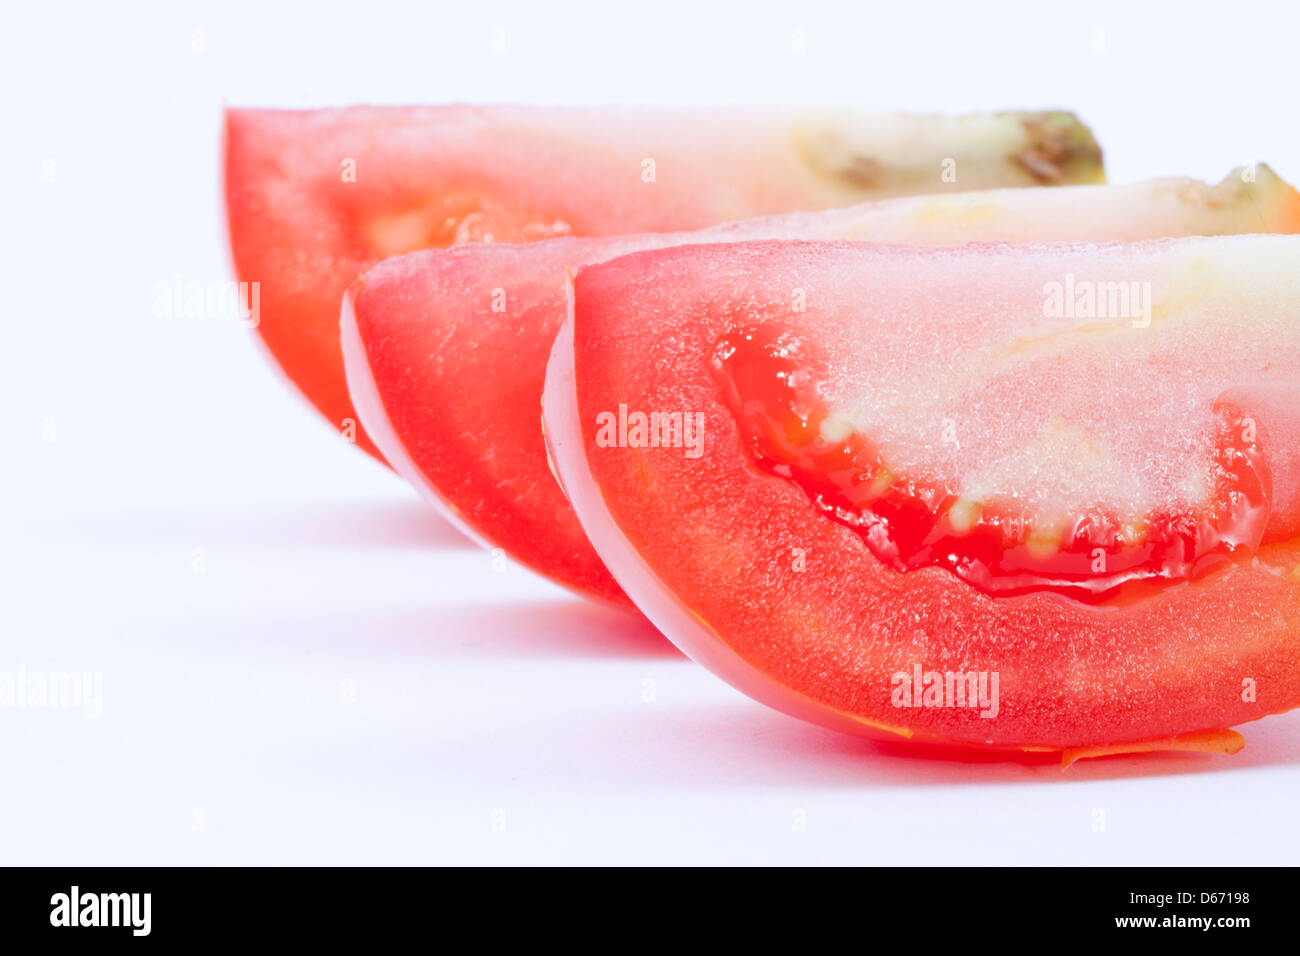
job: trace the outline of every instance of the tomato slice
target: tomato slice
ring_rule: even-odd
[[[226,113],[224,157],[228,230],[235,268],[240,280],[260,283],[259,333],[278,365],[337,429],[354,430],[356,415],[347,392],[338,339],[339,303],[344,290],[366,269],[384,258],[418,249],[481,242],[524,242],[564,235],[600,235],[697,227],[771,213],[842,206],[884,196],[1004,186],[1098,181],[1101,177],[1100,151],[1084,125],[1067,113],[1012,113],[954,118],[840,111],[480,107],[455,105],[431,107],[365,107],[312,111],[235,109]],[[945,158],[959,158],[958,184],[939,175]],[[357,429],[357,444],[377,454],[364,430]]]
[[[596,263],[639,250],[682,244],[769,238],[864,238],[920,244],[959,243],[981,238],[1014,241],[1158,237],[1162,235],[1300,231],[1300,195],[1263,165],[1252,171],[1236,171],[1214,186],[1189,180],[1162,180],[1132,185],[1003,190],[892,200],[840,210],[772,217],[693,232],[597,238],[570,237],[522,245],[466,246],[399,257],[372,268],[350,294],[342,330],[345,358],[360,418],[390,463],[451,518],[490,547],[500,547],[530,567],[584,593],[625,601],[550,475],[538,422],[546,356],[565,314],[565,275],[571,265]]]
[[[1228,727],[1300,704],[1300,542],[1296,538],[1300,384],[1300,237],[1245,236],[1099,244],[983,245],[929,250],[850,243],[760,242],[646,251],[578,270],[571,314],[552,349],[544,402],[547,439],[561,480],[596,550],[627,594],[683,650],[754,697],[806,719],[851,731],[968,745],[1058,750],[1073,757],[1167,746],[1236,749]],[[1225,561],[1133,595],[1081,594],[1058,586],[998,589],[996,563],[976,582],[937,562],[903,569],[809,493],[810,475],[844,488],[848,479],[819,464],[801,477],[790,459],[775,464],[751,441],[755,415],[802,429],[786,411],[790,390],[771,385],[770,349],[753,357],[758,390],[738,406],[718,365],[718,345],[756,329],[794,361],[794,393],[835,423],[822,436],[848,446],[860,436],[900,475],[930,475],[962,496],[1046,522],[1094,510],[1125,519],[1202,511],[1225,518],[1216,462],[1261,479],[1243,504],[1266,509],[1261,532]],[[601,431],[610,413],[630,420],[637,413],[695,415],[701,442],[646,441],[644,433]],[[1056,308],[1058,284],[1098,292],[1138,282],[1133,309]],[[1250,463],[1222,450],[1250,446]],[[796,287],[804,309],[790,307]]]

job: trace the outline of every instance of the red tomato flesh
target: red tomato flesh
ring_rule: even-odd
[[[1300,541],[1296,540],[1300,383],[1300,237],[1246,236],[1100,244],[982,245],[931,250],[846,243],[769,242],[687,247],[636,253],[576,272],[571,313],[552,350],[544,401],[547,441],[564,487],[597,552],[628,595],[683,650],[751,696],[806,719],[853,732],[977,746],[1058,750],[1069,760],[1084,755],[1174,746],[1232,752],[1241,741],[1226,728],[1300,704]],[[927,532],[954,533],[936,518],[950,494],[1063,531],[1057,543],[1069,548],[1070,519],[1095,512],[1148,533],[1195,518],[1181,555],[1215,554],[1218,536],[1244,535],[1206,566],[1117,551],[1148,584],[1133,593],[1111,593],[1109,573],[1022,560],[1003,587],[1004,556],[990,550],[981,578],[964,577],[943,560],[903,564],[853,524],[871,497],[836,515],[814,501],[820,492],[854,495],[853,475],[879,475],[879,459],[920,499],[928,482],[938,489],[914,521]],[[1126,315],[1047,315],[1044,290],[1070,275],[1087,282],[1150,282],[1149,322]],[[697,415],[701,446],[608,439],[600,423],[619,410]],[[819,416],[818,433],[867,459],[798,473],[806,416]],[[719,345],[749,334],[761,345],[783,342],[786,356],[761,347],[725,375],[718,369]],[[998,691],[990,707],[971,707],[942,691],[950,674]],[[896,554],[922,555],[915,535]],[[1015,533],[1003,539],[1003,555],[1021,546]],[[946,420],[956,423],[955,442],[944,441]]]
[[[564,317],[566,272],[570,266],[600,262],[640,250],[685,244],[778,238],[863,238],[923,245],[956,244],[982,238],[1019,242],[1300,230],[1300,195],[1263,165],[1250,178],[1236,172],[1214,185],[1188,180],[1161,180],[1130,185],[1001,190],[891,200],[845,209],[764,218],[697,231],[598,238],[569,237],[520,245],[471,245],[399,256],[372,268],[350,294],[343,325],[343,347],[352,393],[362,420],[389,462],[444,513],[490,547],[500,547],[526,565],[582,593],[627,601],[588,542],[571,508],[551,478],[537,418],[547,354]]]
[[[1086,127],[1068,113],[1009,113],[956,117],[919,117],[852,110],[599,108],[446,105],[429,107],[358,107],[309,111],[233,109],[226,113],[224,154],[226,207],[231,250],[238,278],[260,286],[259,334],[280,367],[336,429],[355,433],[358,446],[377,455],[348,396],[338,334],[340,297],[362,272],[382,259],[418,249],[487,242],[525,242],[565,235],[601,235],[704,227],[713,223],[793,210],[838,207],[886,196],[1007,186],[1101,181],[1101,154]],[[939,176],[943,157],[961,157],[960,186]]]

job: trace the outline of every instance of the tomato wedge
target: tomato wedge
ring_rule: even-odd
[[[1086,127],[1068,113],[1007,113],[954,118],[828,110],[484,107],[451,105],[428,107],[365,107],[312,111],[233,109],[226,113],[224,156],[228,230],[235,268],[240,280],[260,283],[260,336],[283,371],[336,428],[357,430],[337,343],[340,295],[366,268],[385,258],[412,250],[473,242],[528,241],[561,235],[603,235],[652,230],[687,229],[769,213],[843,206],[885,196],[1001,186],[1100,181],[1101,154]],[[358,429],[356,443],[375,455],[370,439]]]
[[[400,256],[374,267],[348,295],[343,322],[343,345],[351,391],[362,421],[388,461],[456,523],[489,547],[500,547],[535,570],[584,593],[625,601],[550,476],[537,419],[546,359],[565,312],[565,277],[568,266],[600,262],[641,249],[764,238],[862,238],[919,244],[959,243],[979,238],[1026,242],[1056,239],[1149,238],[1170,235],[1300,231],[1300,195],[1265,166],[1235,171],[1216,186],[1179,178],[1122,186],[1081,186],[1042,190],[1000,190],[885,201],[846,209],[772,217],[698,231],[603,238],[565,238],[521,245],[468,246]]]
[[[1300,237],[1240,236],[1119,243],[1076,243],[927,249],[854,243],[762,242],[649,250],[578,270],[570,315],[553,348],[544,398],[546,433],[558,474],[596,550],[625,592],[684,651],[757,699],[817,723],[861,733],[976,746],[1062,751],[1064,758],[1172,747],[1233,751],[1241,740],[1227,728],[1300,704],[1300,301]]]

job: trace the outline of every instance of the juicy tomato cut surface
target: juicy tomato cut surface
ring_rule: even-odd
[[[1184,510],[1166,510],[1136,518],[1096,509],[1061,522],[1041,520],[1010,502],[975,502],[942,480],[893,472],[881,450],[860,434],[839,435],[815,373],[779,333],[760,327],[731,333],[716,344],[713,362],[728,404],[736,417],[748,452],[767,471],[787,478],[802,488],[820,512],[856,531],[879,561],[901,572],[940,566],[987,594],[1007,596],[1045,590],[1090,603],[1136,599],[1162,587],[1198,578],[1228,562],[1252,557],[1260,544],[1270,509],[1271,480],[1257,445],[1257,432],[1239,410],[1220,405],[1206,468],[1211,497]]]
[[[547,355],[566,314],[566,274],[572,266],[598,263],[637,251],[679,245],[785,238],[870,239],[922,245],[957,244],[979,239],[1023,242],[1062,239],[1148,238],[1168,235],[1300,230],[1300,195],[1262,164],[1250,183],[1234,172],[1215,185],[1180,178],[1127,185],[998,190],[895,199],[843,209],[769,217],[686,233],[660,233],[613,237],[567,237],[521,245],[465,245],[398,256],[370,269],[351,297],[355,308],[345,324],[345,361],[361,418],[391,464],[451,518],[535,570],[584,593],[626,602],[551,476],[537,417]],[[1246,403],[1256,406],[1265,398],[1251,395]],[[1285,395],[1271,403],[1285,410]]]
[[[560,108],[456,105],[305,110],[231,109],[225,114],[225,195],[230,246],[238,278],[260,285],[258,333],[282,371],[338,430],[355,431],[358,446],[377,455],[349,398],[339,343],[340,297],[364,270],[385,258],[423,248],[680,229],[800,209],[827,209],[894,195],[957,190],[933,173],[945,155],[962,157],[962,189],[1101,181],[1101,153],[1086,127],[1069,113],[1006,113],[962,117],[920,116],[847,110],[612,108]]]
[[[981,245],[931,250],[849,243],[761,242],[644,251],[576,272],[570,316],[551,352],[544,403],[547,441],[564,487],[596,550],[629,596],[680,648],[748,694],[797,716],[848,731],[985,747],[1057,750],[1075,756],[1176,747],[1232,752],[1240,740],[1226,729],[1300,704],[1300,543],[1295,538],[1300,415],[1300,238],[1243,236],[1097,244]],[[1179,561],[1120,547],[1112,554],[1148,583],[1132,594],[1090,593],[1091,568],[1021,560],[1035,578],[1030,589],[998,588],[1006,547],[988,557],[986,580],[965,579],[952,564],[917,562],[929,535],[953,532],[942,505],[953,495],[1062,524],[1091,513],[1159,535],[1161,524],[1180,527]],[[817,504],[819,491],[851,498],[850,520],[877,499],[855,488],[880,476],[881,464],[920,500],[935,487],[903,549],[874,548],[854,522]],[[703,451],[601,439],[600,416],[621,409],[702,415]],[[1144,316],[1045,312],[1044,289],[1071,276],[1081,282],[1150,282]],[[818,436],[839,449],[845,466],[793,469]],[[742,366],[719,370],[719,346],[751,335],[759,347]],[[795,365],[784,369],[767,346],[780,341]],[[943,690],[977,687],[983,707]],[[1031,530],[998,539],[1011,547]],[[806,308],[790,308],[795,288]]]

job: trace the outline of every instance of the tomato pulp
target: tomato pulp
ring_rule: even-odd
[[[369,270],[349,294],[343,325],[344,360],[358,412],[388,461],[446,515],[491,547],[500,547],[522,563],[582,593],[625,602],[550,475],[537,414],[549,349],[565,317],[567,271],[575,265],[598,263],[645,249],[775,238],[863,238],[920,245],[958,244],[978,239],[1024,242],[1063,239],[1149,238],[1165,235],[1300,231],[1300,195],[1263,165],[1249,183],[1237,172],[1214,184],[1179,179],[1125,185],[999,190],[897,199],[844,209],[763,218],[687,233],[658,233],[613,237],[569,237],[518,245],[468,245],[395,257]]]
[[[797,483],[822,514],[855,530],[880,561],[900,572],[940,566],[987,594],[1002,596],[1048,591],[1092,604],[1138,598],[1162,587],[1198,578],[1230,561],[1248,559],[1257,552],[1270,511],[1270,478],[1252,421],[1232,405],[1219,405],[1207,468],[1208,500],[1183,510],[1167,509],[1135,519],[1098,509],[1057,522],[1040,523],[1013,502],[975,502],[941,479],[892,472],[882,451],[858,433],[841,434],[810,370],[800,364],[797,345],[787,345],[774,331],[760,327],[731,333],[716,344],[713,362],[728,403],[739,424],[748,451],[765,470]]]
[[[641,252],[576,271],[570,316],[553,345],[543,402],[548,446],[567,495],[598,554],[628,596],[684,651],[753,697],[805,719],[851,732],[971,746],[1060,751],[1064,756],[1171,748],[1230,752],[1241,744],[1232,727],[1300,704],[1300,243],[1295,236],[1242,236],[1117,243],[980,244],[933,249],[822,242],[750,242]],[[1044,307],[1044,288],[1068,275],[1097,284],[1141,277],[1153,285],[1149,324],[1124,316],[1059,316]],[[702,416],[702,451],[599,441],[601,416],[624,407],[649,413],[680,411]],[[950,706],[935,684],[904,696],[899,686],[918,672],[998,691],[995,707]],[[1085,552],[1070,534],[1091,517]]]

